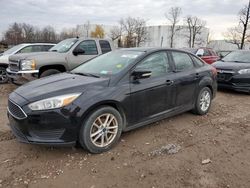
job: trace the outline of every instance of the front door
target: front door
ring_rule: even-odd
[[[134,81],[132,76],[131,81],[130,87],[131,93],[131,110],[133,111],[133,115],[132,120],[134,124],[154,117],[160,115],[170,109],[174,106],[173,101],[174,103],[173,96],[174,96],[173,91],[174,91],[173,86],[172,78],[174,77],[171,66],[170,66],[168,57],[166,51],[158,52],[152,54],[148,56],[143,60],[136,66],[135,70],[147,70],[152,72],[151,77],[145,79],[141,79]]]
[[[96,43],[94,40],[84,40],[75,47],[72,51],[68,53],[66,58],[67,58],[68,65],[70,69],[71,70],[83,63],[97,56],[98,55],[98,51]],[[73,54],[73,50],[80,48],[85,51],[85,53],[76,55]]]

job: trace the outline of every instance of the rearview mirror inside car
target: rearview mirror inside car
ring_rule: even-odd
[[[134,77],[134,80],[141,79],[149,78],[152,74],[152,72],[151,71],[143,70],[136,70],[132,72],[132,76]]]
[[[73,51],[73,55],[77,56],[78,55],[83,55],[85,52],[86,51],[81,48],[75,48]]]

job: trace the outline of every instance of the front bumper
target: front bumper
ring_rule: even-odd
[[[75,109],[73,104],[68,108],[57,109],[53,110],[40,112],[35,112],[29,111],[31,112],[26,113],[26,117],[21,119],[16,118],[8,109],[8,113],[9,123],[11,129],[13,133],[20,142],[36,144],[47,145],[74,145],[78,139],[78,133],[80,126],[80,122],[75,115],[74,110],[73,111],[70,110]],[[25,108],[23,108],[26,112]]]
[[[11,71],[8,67],[7,69],[7,74],[8,78],[9,78],[15,81],[20,82],[24,82],[31,81],[37,78],[38,76],[39,70],[22,71],[17,71],[19,72]]]
[[[246,92],[250,92],[250,75],[248,74],[235,74],[237,75],[233,75],[227,79],[221,80],[219,78],[218,82],[218,86],[219,88],[232,89],[237,91]]]

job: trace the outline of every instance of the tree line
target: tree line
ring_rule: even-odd
[[[64,28],[61,32],[57,33],[54,27],[50,26],[46,26],[42,28],[37,27],[33,25],[25,23],[15,23],[11,24],[7,30],[3,34],[3,42],[10,45],[15,45],[20,43],[39,42],[45,42],[56,43],[67,38],[75,37],[79,36],[101,38],[107,37],[118,41],[118,47],[139,47],[144,43],[151,40],[147,26],[147,20],[140,18],[128,17],[120,19],[114,27],[112,27],[109,33],[105,33],[104,29],[101,25],[97,25],[92,31],[91,29],[91,25],[88,20],[81,28],[78,24],[75,28]],[[199,45],[199,42],[202,42],[200,36],[201,33],[206,24],[206,22],[202,20],[195,16],[187,16],[183,19],[185,24],[181,25],[179,24],[181,17],[181,7],[172,7],[165,14],[166,19],[169,25],[170,25],[168,33],[169,38],[168,39],[169,45],[172,49],[174,47],[176,36],[181,30],[185,29],[185,35],[188,40],[188,44],[190,48],[194,47],[195,45]]]

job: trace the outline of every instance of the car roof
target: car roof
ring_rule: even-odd
[[[151,47],[139,47],[135,48],[122,48],[118,50],[127,51],[133,51],[144,52],[148,53],[153,52],[164,50],[169,51],[176,51],[188,53],[192,54],[189,52],[184,50],[171,48],[167,48]]]
[[[25,46],[32,45],[57,45],[53,43],[21,43],[21,45]]]

